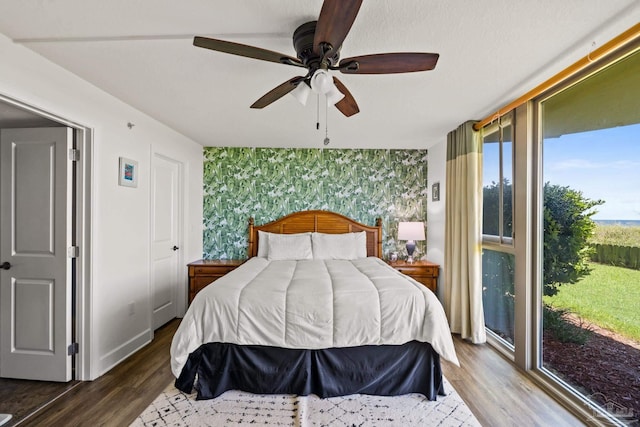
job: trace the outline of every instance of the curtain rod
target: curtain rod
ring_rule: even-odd
[[[629,29],[590,53],[565,69],[534,88],[520,97],[483,119],[473,124],[473,130],[479,130],[489,123],[541,94],[557,84],[581,71],[593,62],[629,44],[635,40],[640,38],[640,22]]]

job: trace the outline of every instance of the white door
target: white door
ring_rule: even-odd
[[[151,259],[151,289],[153,309],[153,327],[156,329],[176,317],[177,311],[176,309],[179,285],[180,236],[179,227],[181,207],[180,200],[180,163],[155,153],[152,160],[151,223],[152,254]]]
[[[3,267],[0,271],[0,377],[57,381],[68,381],[72,379],[71,358],[67,349],[71,343],[71,260],[68,255],[71,244],[71,203],[72,169],[69,165],[69,150],[72,146],[72,130],[67,127],[32,129],[7,129],[0,131],[0,237],[0,263]]]

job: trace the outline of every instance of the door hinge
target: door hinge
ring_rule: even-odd
[[[68,355],[71,356],[79,353],[79,344],[77,343],[73,343],[68,346]]]
[[[72,246],[68,248],[68,257],[71,258],[75,258],[79,257],[80,253],[79,247],[77,246]]]
[[[74,161],[79,161],[80,159],[80,151],[77,149],[69,149],[69,160]]]

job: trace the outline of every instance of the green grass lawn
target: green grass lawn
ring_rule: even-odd
[[[592,270],[589,276],[583,278],[574,284],[567,284],[560,286],[558,294],[552,297],[544,296],[544,302],[555,308],[563,308],[596,325],[616,332],[640,342],[640,271],[601,264],[591,263]]]

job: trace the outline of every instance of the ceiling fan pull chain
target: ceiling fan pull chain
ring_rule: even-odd
[[[317,116],[316,129],[319,130],[320,123],[319,122],[319,94],[317,94]]]
[[[325,102],[325,137],[323,142],[325,146],[329,144],[330,142],[330,140],[328,136],[328,102]]]
[[[325,137],[328,137],[328,103],[325,103]]]

